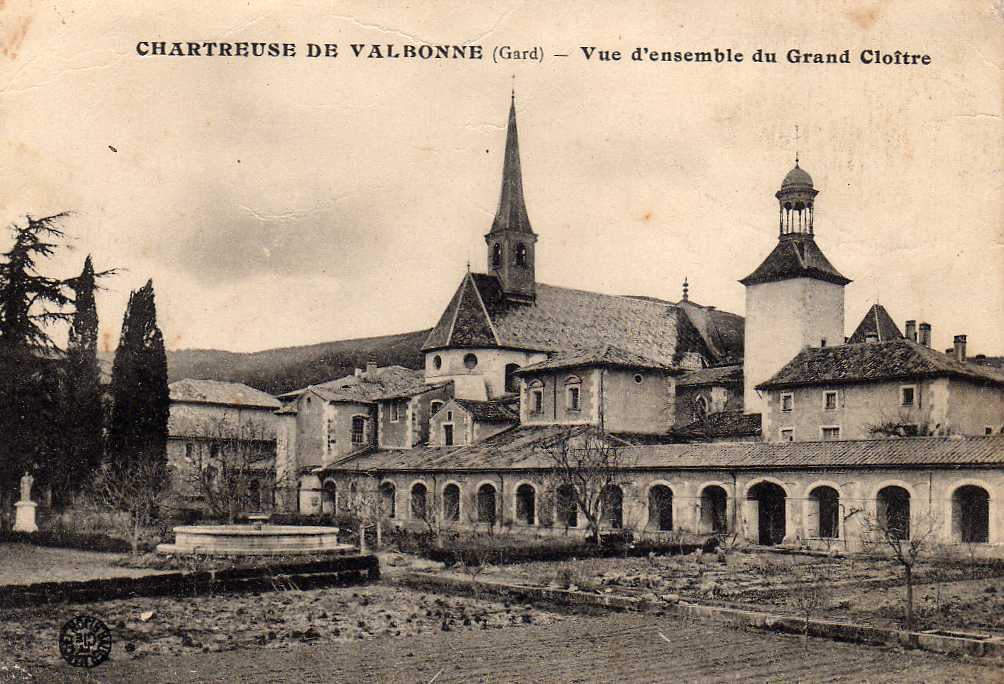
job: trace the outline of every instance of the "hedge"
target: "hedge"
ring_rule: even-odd
[[[442,562],[448,566],[462,563],[475,565],[482,561],[497,565],[542,561],[549,562],[583,558],[629,557],[646,556],[651,554],[662,555],[688,554],[700,549],[703,545],[650,541],[644,541],[631,544],[612,544],[600,545],[584,542],[561,544],[553,541],[542,543],[529,543],[512,540],[489,542],[477,540],[451,542],[448,548],[428,548],[423,555],[431,560]]]
[[[66,548],[98,552],[119,553],[126,553],[131,552],[131,546],[129,542],[103,534],[89,533],[76,533],[63,530],[42,530],[34,533],[9,531],[0,531],[0,543],[22,543],[47,547]]]

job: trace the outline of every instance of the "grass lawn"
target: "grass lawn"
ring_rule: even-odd
[[[90,552],[78,550],[36,546],[18,543],[0,543],[0,585],[20,585],[44,582],[67,581],[78,581],[119,577],[133,577],[154,574],[159,571],[150,569],[124,567],[120,564],[126,556],[122,554]]]

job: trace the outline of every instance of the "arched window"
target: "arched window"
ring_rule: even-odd
[[[704,419],[709,412],[709,404],[707,398],[703,395],[698,395],[694,403],[694,412],[693,419],[698,421]]]
[[[577,506],[574,488],[568,484],[564,484],[557,487],[555,504],[556,508],[556,518],[559,525],[568,528],[573,528],[578,526]]]
[[[524,243],[517,243],[515,250],[515,264],[518,266],[527,266],[527,257],[528,253],[527,248]]]
[[[965,485],[955,490],[952,496],[952,528],[954,540],[963,543],[987,543],[989,539],[989,494],[984,488],[973,485]]]
[[[605,523],[612,529],[619,529],[623,528],[623,491],[619,486],[611,484],[606,486],[604,490],[603,505],[603,518]]]
[[[322,513],[332,514],[336,512],[337,500],[337,491],[336,482],[329,480],[324,483],[322,490]]]
[[[458,522],[460,518],[460,489],[458,485],[451,483],[445,486],[443,492],[443,511],[444,519],[448,522]]]
[[[565,382],[566,406],[566,410],[570,412],[579,412],[581,405],[581,380],[576,376],[572,375],[567,378]]]
[[[498,269],[502,264],[502,246],[498,243],[494,243],[492,250],[492,267]]]
[[[517,522],[527,525],[534,525],[536,521],[536,512],[535,489],[530,485],[525,483],[516,488],[516,516]]]
[[[392,518],[396,517],[396,490],[394,485],[389,482],[385,482],[380,486],[381,500],[383,512],[387,517]]]
[[[477,504],[478,522],[487,524],[494,525],[496,521],[496,490],[491,484],[485,483],[479,487],[477,494]]]
[[[820,486],[813,489],[809,497],[809,507],[808,524],[810,536],[826,539],[834,539],[839,538],[839,522],[840,516],[839,505],[839,493],[834,488],[827,486]]]
[[[505,366],[505,391],[509,393],[519,393],[519,379],[515,372],[521,367],[517,364],[511,363]]]
[[[367,420],[365,416],[353,416],[351,422],[351,441],[353,445],[363,445],[366,441],[366,424]]]
[[[415,520],[425,520],[427,516],[427,487],[422,483],[416,483],[412,486],[411,493],[411,517]]]
[[[702,531],[717,533],[725,532],[728,528],[727,519],[727,492],[719,485],[709,485],[702,490],[701,497],[701,525]]]
[[[880,527],[890,538],[906,540],[910,538],[910,522],[911,512],[910,493],[905,489],[898,486],[889,486],[880,490],[877,495],[877,520]]]
[[[435,400],[430,403],[430,417],[435,415],[444,405],[443,401]]]
[[[654,486],[649,490],[648,501],[649,510],[648,525],[650,529],[661,531],[671,531],[673,527],[673,491],[664,485],[659,484]]]
[[[786,535],[786,492],[782,487],[774,483],[765,481],[759,483],[749,490],[748,500],[755,503],[758,531],[758,543],[762,545],[775,545],[781,543]]]

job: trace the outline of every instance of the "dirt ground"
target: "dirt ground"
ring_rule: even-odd
[[[817,593],[822,605],[813,616],[891,627],[902,626],[905,589],[900,566],[888,559],[834,558],[766,553],[732,552],[723,560],[714,554],[639,558],[615,558],[517,564],[488,569],[484,576],[543,586],[575,586],[583,590],[655,598],[670,596],[697,602],[783,612],[798,612],[807,594]],[[914,604],[917,629],[961,629],[1004,636],[1004,580],[1000,566],[971,566],[960,562],[932,561],[918,565]]]
[[[739,631],[709,624],[647,614],[606,614],[589,616],[574,615],[557,622],[496,631],[470,630],[448,633],[432,630],[405,639],[384,637],[337,644],[320,643],[277,649],[248,649],[217,653],[190,652],[179,655],[128,659],[113,651],[114,659],[88,673],[65,666],[35,666],[19,672],[22,681],[133,682],[171,682],[187,684],[224,681],[369,682],[729,682],[793,681],[826,682],[1000,682],[1004,674],[1001,663],[988,660],[959,660],[928,653],[857,645],[763,633]]]
[[[50,548],[17,543],[1,543],[0,548],[0,585],[15,585],[59,581],[78,581],[118,577],[132,577],[155,574],[158,570],[124,567],[120,564],[127,556],[121,554],[101,553],[59,548]]]
[[[216,652],[237,649],[281,649],[304,643],[324,643],[335,649],[353,641],[378,638],[407,640],[431,632],[493,631],[561,621],[560,614],[521,604],[496,603],[460,597],[448,597],[378,584],[303,591],[284,589],[262,593],[230,594],[179,599],[162,597],[0,611],[0,654],[16,654],[19,662],[33,664],[59,664],[58,635],[61,626],[74,615],[85,614],[100,618],[112,631],[115,659],[135,659],[155,654],[178,655],[196,652]]]

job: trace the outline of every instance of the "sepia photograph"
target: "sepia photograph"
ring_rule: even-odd
[[[0,0],[0,622],[0,682],[1004,682],[1004,4],[999,0],[840,0],[830,3],[684,1],[496,3],[266,0],[171,6],[147,0]]]

